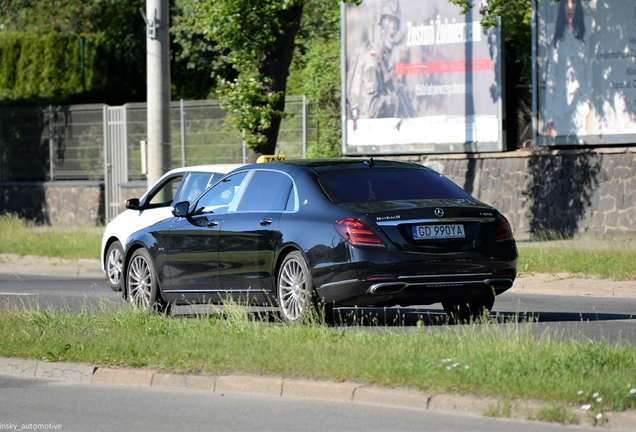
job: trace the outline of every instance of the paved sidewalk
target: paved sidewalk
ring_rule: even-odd
[[[571,278],[566,274],[537,274],[529,276],[522,276],[518,278],[510,292],[519,293],[553,295],[575,295],[580,296],[603,297],[636,298],[636,280],[628,281],[616,281],[586,278]],[[98,259],[65,260],[57,258],[52,258],[32,256],[21,256],[14,254],[0,254],[0,273],[38,275],[62,277],[80,277],[105,278]]]

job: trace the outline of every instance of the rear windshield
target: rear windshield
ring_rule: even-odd
[[[435,172],[422,169],[380,170],[369,169],[364,171],[354,171],[335,173],[322,176],[319,180],[327,195],[336,203],[352,203],[370,201],[412,200],[455,198],[471,198],[468,194],[448,179]]]

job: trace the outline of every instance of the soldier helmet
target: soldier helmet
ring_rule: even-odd
[[[382,22],[385,17],[391,17],[395,19],[397,24],[397,29],[399,29],[401,18],[401,13],[399,5],[398,0],[381,0],[379,20],[378,24],[382,25]]]

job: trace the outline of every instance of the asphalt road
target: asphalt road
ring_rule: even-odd
[[[3,430],[11,430],[9,424],[22,429],[77,431],[109,431],[116,430],[155,431],[322,431],[435,431],[442,432],[477,431],[504,432],[593,431],[597,429],[532,422],[525,422],[446,413],[438,411],[405,409],[294,398],[277,398],[187,390],[163,389],[77,384],[46,379],[24,378],[0,375],[0,424]]]
[[[497,316],[503,325],[518,320],[529,322],[533,332],[540,334],[547,332],[555,337],[566,338],[617,341],[636,344],[636,298],[598,297],[505,293],[497,298],[492,316]],[[0,304],[10,302],[20,305],[26,305],[36,301],[41,307],[68,308],[75,310],[84,307],[99,307],[103,300],[108,300],[111,304],[124,305],[121,294],[111,290],[103,278],[57,277],[10,274],[0,274]],[[343,317],[355,314],[367,324],[377,317],[383,326],[372,325],[365,327],[370,330],[387,329],[401,331],[417,324],[420,319],[432,330],[446,325],[446,316],[440,304],[417,308],[363,309],[339,309]],[[177,307],[175,313],[183,315],[205,311],[207,307]]]

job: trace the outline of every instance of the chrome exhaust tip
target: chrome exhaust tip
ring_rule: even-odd
[[[367,294],[382,295],[394,294],[398,293],[402,291],[406,288],[407,284],[403,282],[387,282],[383,283],[373,284],[367,291]]]

